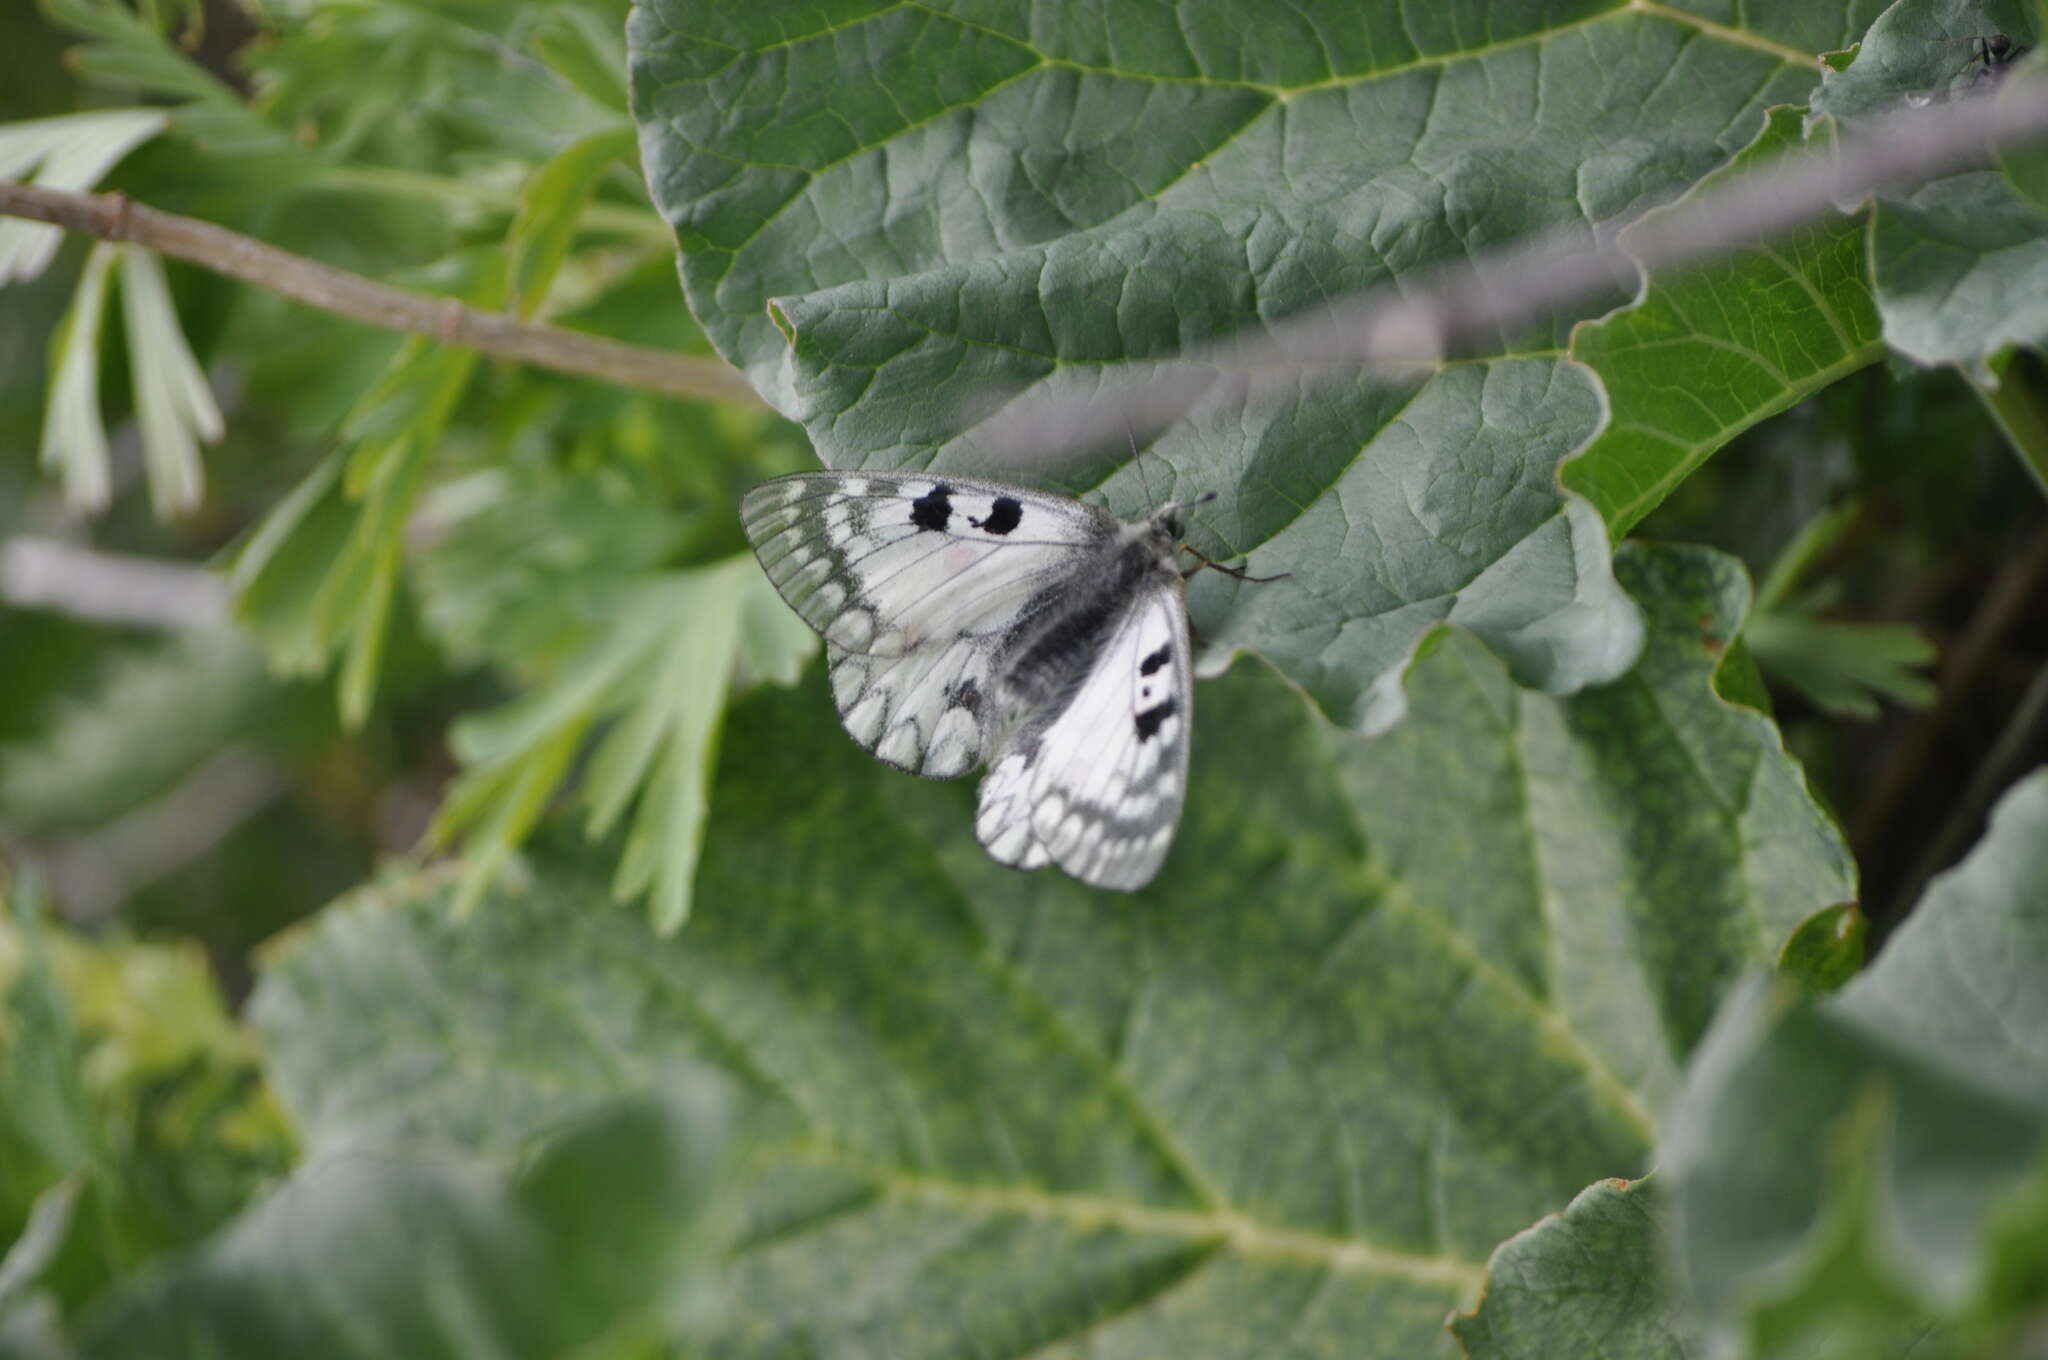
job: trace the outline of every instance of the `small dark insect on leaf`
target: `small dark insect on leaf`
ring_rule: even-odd
[[[2031,50],[2030,45],[2018,43],[2008,34],[2000,32],[1971,38],[1972,50],[1971,62],[1979,67],[1973,80],[1981,81],[1987,78],[1994,80],[2002,78],[2006,69]]]

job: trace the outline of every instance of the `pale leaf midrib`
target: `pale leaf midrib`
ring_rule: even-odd
[[[981,1185],[865,1162],[829,1146],[810,1144],[784,1150],[787,1159],[856,1175],[877,1189],[882,1199],[952,1209],[978,1216],[1011,1215],[1058,1223],[1082,1231],[1113,1228],[1140,1235],[1190,1242],[1215,1242],[1240,1255],[1455,1288],[1462,1291],[1475,1290],[1484,1277],[1485,1265],[1454,1256],[1410,1252],[1358,1239],[1277,1226],[1232,1210],[1189,1210],[1162,1208],[1105,1196],[1056,1191],[1029,1185]]]

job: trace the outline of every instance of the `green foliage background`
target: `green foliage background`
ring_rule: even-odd
[[[66,539],[137,557],[227,624],[155,630],[15,601],[0,616],[0,1355],[1415,1356],[2004,1356],[2048,1335],[2048,785],[2040,711],[2048,702],[2048,424],[2041,403],[2048,236],[2032,153],[2016,153],[1705,265],[1639,280],[1423,371],[1245,395],[1225,374],[1151,444],[1003,459],[968,413],[993,390],[1099,399],[1147,381],[1147,362],[1550,229],[1603,237],[1903,107],[1998,98],[2041,60],[1986,70],[1989,34],[2034,44],[2042,16],[2016,0],[1258,5],[544,3],[44,0],[0,57],[0,176],[121,192],[368,276],[528,319],[738,367],[762,402],[687,402],[372,330],[121,244],[68,242],[0,218],[0,548]],[[755,569],[732,510],[747,485],[813,464],[975,472],[1089,496],[1124,514],[1211,490],[1191,542],[1282,582],[1197,577],[1189,604],[1206,653],[1188,811],[1164,874],[1130,899],[992,866],[971,838],[969,789],[896,776],[841,737],[801,627]]]

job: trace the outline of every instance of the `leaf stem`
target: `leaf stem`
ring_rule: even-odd
[[[2029,378],[2032,366],[2022,361],[2017,351],[2009,351],[1989,364],[1996,382],[1990,384],[1973,377],[1968,380],[2002,434],[2044,496],[2048,496],[2048,412]]]
[[[291,253],[213,224],[153,209],[119,194],[89,195],[20,184],[0,183],[0,215],[28,218],[106,239],[133,242],[331,313],[376,326],[415,333],[550,370],[678,396],[757,406],[764,404],[740,374],[719,360],[673,353],[473,309],[452,298],[427,295],[395,287]]]

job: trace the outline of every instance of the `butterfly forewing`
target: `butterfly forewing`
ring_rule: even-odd
[[[742,502],[743,524],[771,580],[799,615],[826,638],[835,701],[849,734],[866,749],[899,768],[934,777],[958,776],[986,757],[994,732],[992,661],[1004,636],[1027,607],[1117,532],[1116,519],[1078,502],[972,479],[824,473],[780,477],[752,490]]]
[[[976,832],[993,857],[1024,869],[1051,862],[1078,879],[1103,887],[1133,889],[1151,880],[1167,854],[1185,795],[1192,693],[1186,614],[1178,576],[1160,578],[1132,601],[1069,703],[1041,721],[1026,725],[996,762],[981,786]]]

